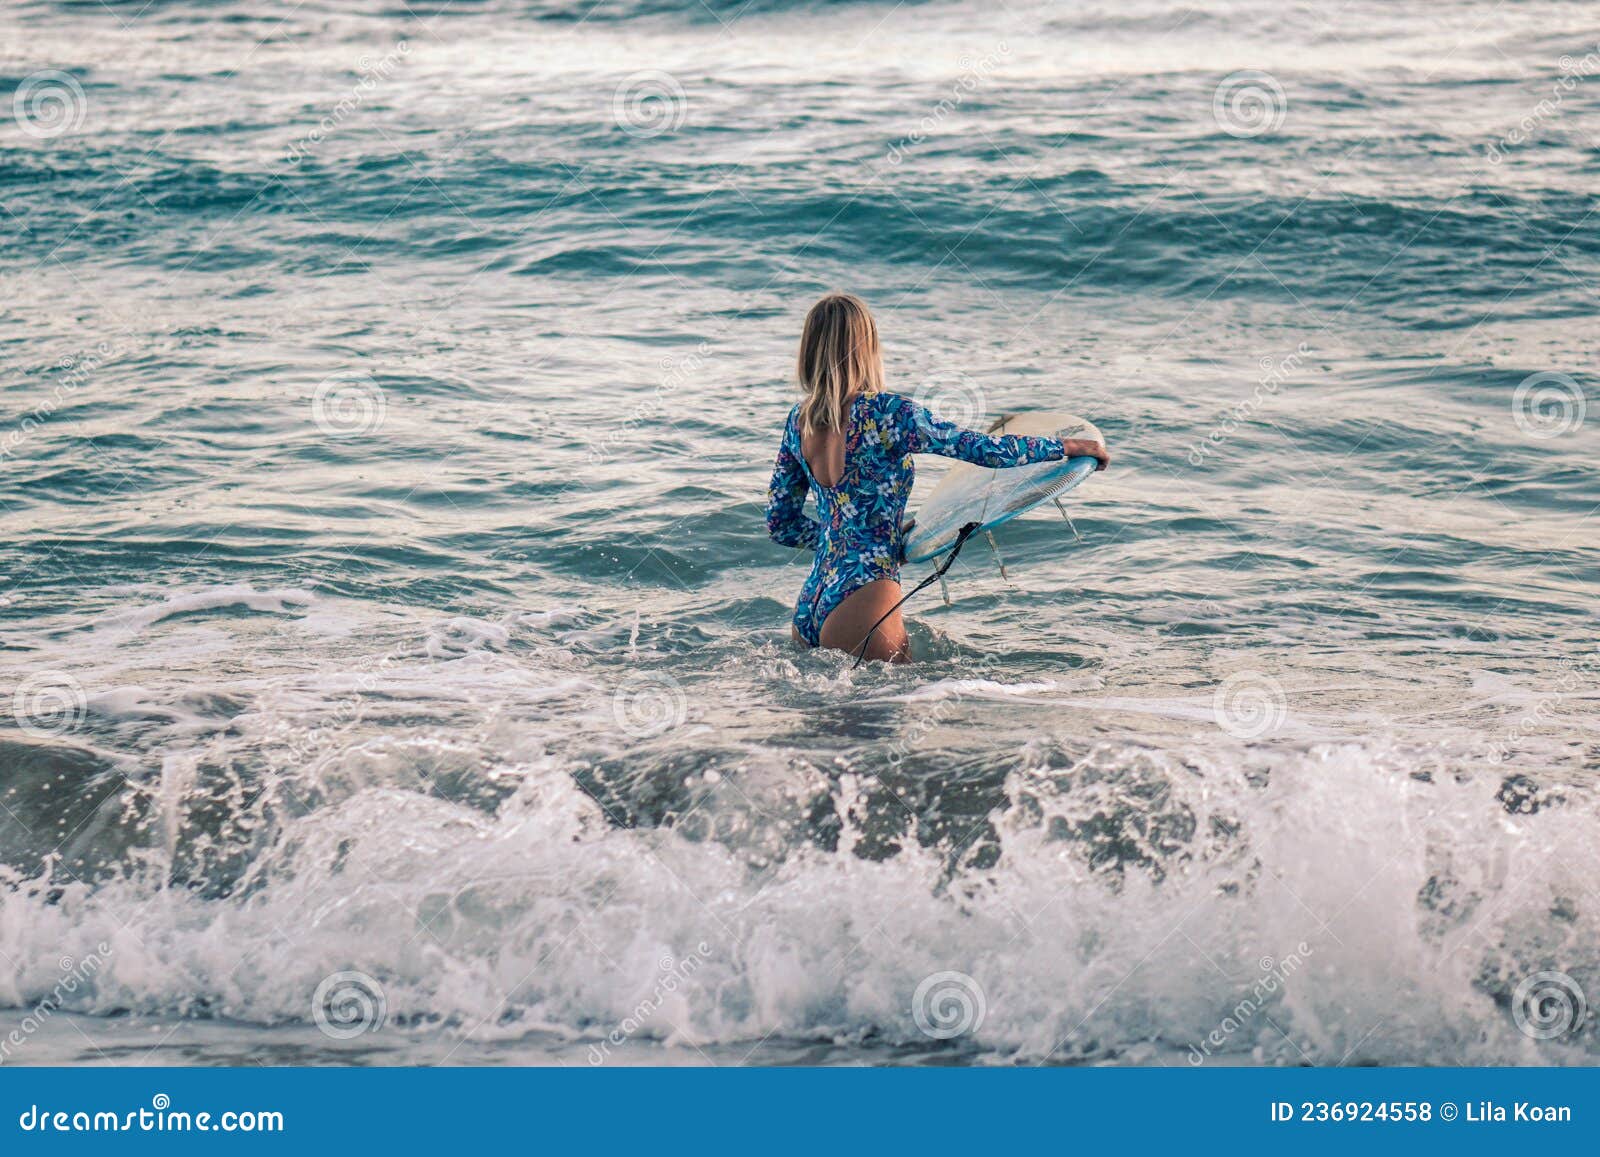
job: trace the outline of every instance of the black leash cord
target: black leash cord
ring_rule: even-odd
[[[851,669],[858,668],[864,660],[865,652],[872,637],[883,623],[896,612],[911,598],[937,580],[944,576],[960,552],[966,540],[979,529],[980,523],[970,522],[960,528],[952,549],[938,568],[908,593],[877,621],[867,633],[856,652],[856,660]]]

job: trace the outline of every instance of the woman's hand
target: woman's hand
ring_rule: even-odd
[[[1098,459],[1097,471],[1103,471],[1108,467],[1110,460],[1109,452],[1103,444],[1096,441],[1084,439],[1070,439],[1062,441],[1066,457],[1089,456]]]

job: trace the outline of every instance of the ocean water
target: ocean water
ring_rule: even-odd
[[[736,3],[341,0],[296,4],[22,2],[0,13],[0,276],[0,1041],[0,1063],[1125,1064],[1595,1063],[1600,977],[1599,375],[1600,31],[1587,4],[1532,2]],[[910,610],[920,663],[893,671],[792,649],[786,622],[806,561],[766,541],[761,509],[804,308],[830,287],[860,292],[879,314],[891,386],[969,424],[1018,407],[1081,412],[1105,430],[1116,460],[1069,499],[1079,543],[1052,510],[1003,528],[1007,581],[979,542]]]

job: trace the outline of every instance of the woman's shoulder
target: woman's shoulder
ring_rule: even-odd
[[[890,416],[903,412],[907,407],[914,406],[913,400],[897,393],[880,391],[871,396],[870,402],[876,415]]]
[[[883,426],[903,434],[921,423],[926,412],[913,397],[889,392],[880,392],[874,396],[874,417]]]

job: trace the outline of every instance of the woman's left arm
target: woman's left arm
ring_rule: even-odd
[[[1054,438],[1019,435],[988,436],[938,419],[928,410],[907,398],[901,398],[896,423],[907,453],[936,454],[991,468],[1007,468],[1083,454],[1099,457],[1101,470],[1109,463],[1109,456],[1101,444],[1084,440],[1062,441]]]

